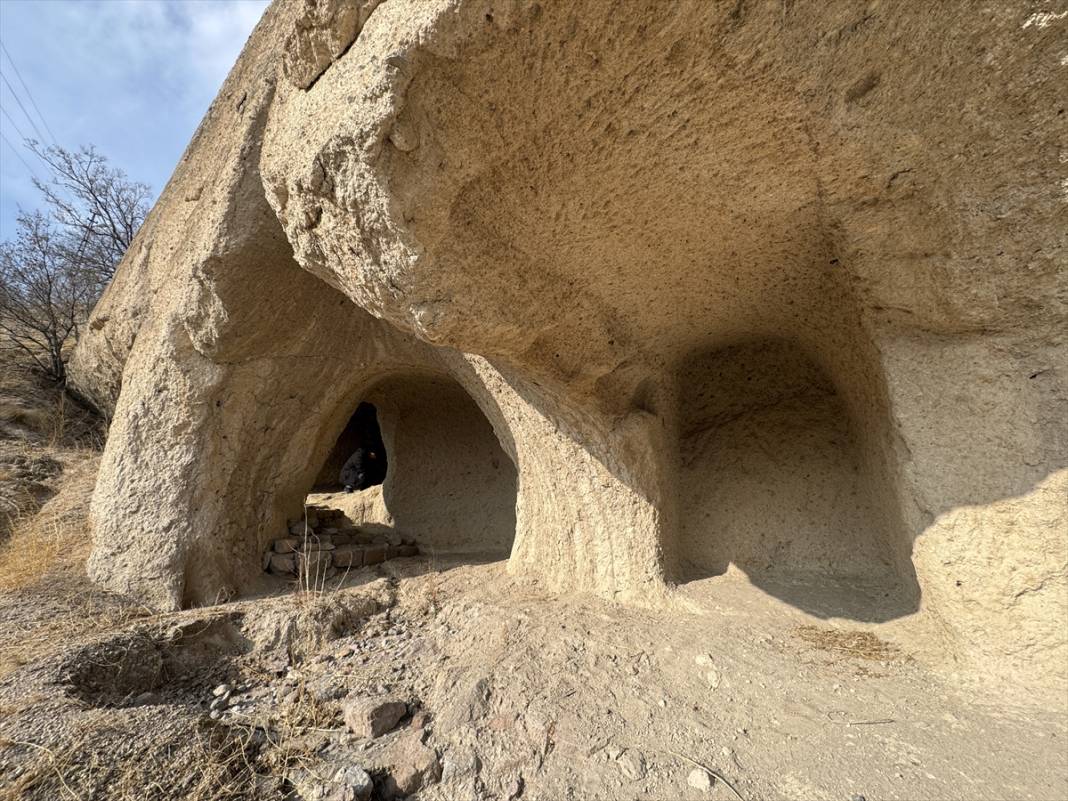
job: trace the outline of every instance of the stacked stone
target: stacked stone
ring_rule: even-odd
[[[287,536],[277,539],[264,557],[264,569],[273,574],[292,577],[306,577],[313,580],[333,578],[340,570],[349,570],[380,563],[391,558],[416,556],[419,550],[413,539],[391,532],[366,532],[349,524],[341,510],[318,507],[307,507],[306,518],[290,521]]]

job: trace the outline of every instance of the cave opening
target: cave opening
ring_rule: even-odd
[[[854,418],[828,373],[794,341],[776,339],[758,339],[693,354],[679,371],[679,581],[685,583],[723,574],[733,567],[746,575],[753,584],[815,614],[876,620],[892,618],[915,610],[915,579],[910,565],[903,571],[894,549],[892,524],[880,502],[880,486],[861,445],[863,428],[879,422]]]
[[[383,484],[388,470],[388,455],[383,441],[376,406],[364,401],[359,403],[338,438],[315,480],[312,493],[361,491]]]
[[[435,565],[499,560],[510,556],[516,525],[517,472],[514,463],[504,451],[490,422],[470,395],[452,377],[427,373],[396,373],[381,378],[363,389],[350,417],[336,437],[305,498],[302,510],[287,521],[288,532],[269,547],[264,566],[272,574],[322,581],[397,557],[425,556]]]

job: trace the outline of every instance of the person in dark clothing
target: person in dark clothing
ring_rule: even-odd
[[[344,464],[340,474],[340,481],[346,492],[365,489],[383,482],[387,471],[387,462],[384,448],[380,446],[361,446],[356,449]]]
[[[340,481],[346,492],[363,489],[383,483],[387,470],[387,460],[375,409],[371,404],[361,403],[354,417],[357,427],[357,435],[356,440],[359,444],[343,465],[340,475]]]

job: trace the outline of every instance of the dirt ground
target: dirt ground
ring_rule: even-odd
[[[336,770],[357,764],[374,778],[376,799],[398,794],[396,783],[418,774],[418,799],[712,799],[846,801],[892,799],[1068,799],[1068,693],[1037,696],[1014,688],[968,684],[912,648],[914,620],[869,625],[821,611],[821,597],[838,597],[834,587],[758,587],[739,571],[690,582],[664,607],[641,609],[585,597],[560,598],[507,574],[504,563],[437,555],[391,560],[305,591],[268,576],[257,598],[159,616],[91,586],[85,578],[86,510],[96,464],[95,450],[83,439],[49,438],[7,415],[3,447],[54,459],[61,467],[39,483],[40,510],[32,504],[15,517],[0,551],[0,799],[341,799]],[[370,741],[349,733],[341,714],[347,697],[386,696],[405,701],[408,712],[396,730]],[[212,690],[228,684],[221,704]]]

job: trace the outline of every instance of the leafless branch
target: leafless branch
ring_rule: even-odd
[[[0,244],[0,349],[22,351],[44,372],[61,383],[66,379],[66,353],[99,296],[107,284],[147,214],[150,191],[146,185],[130,181],[122,170],[109,166],[107,159],[91,146],[72,151],[58,147],[42,148],[32,140],[28,144],[50,169],[49,181],[34,180],[47,210],[19,213],[15,239]]]

